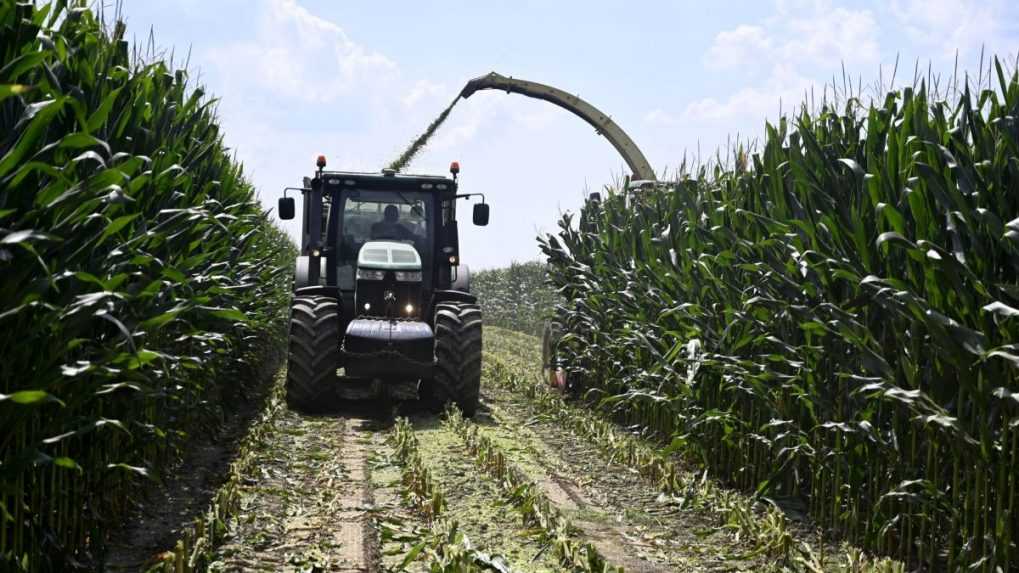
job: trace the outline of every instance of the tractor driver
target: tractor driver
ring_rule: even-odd
[[[399,210],[396,206],[391,204],[385,207],[382,220],[371,225],[371,235],[373,239],[413,240],[415,237],[413,233],[398,221],[399,217]]]

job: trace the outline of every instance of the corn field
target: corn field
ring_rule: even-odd
[[[731,484],[776,500],[805,500],[815,522],[856,545],[935,570],[1019,571],[1017,500],[1019,447],[1019,77],[996,60],[978,80],[942,95],[925,80],[868,104],[859,99],[807,108],[767,128],[766,138],[755,147],[736,147],[730,160],[686,172],[670,187],[610,193],[602,201],[588,200],[577,217],[564,215],[558,233],[541,239],[554,286],[563,296],[555,311],[565,333],[558,347],[559,360],[601,408],[647,429]]]
[[[472,278],[471,288],[478,296],[487,323],[497,326],[535,335],[541,335],[544,323],[549,317],[558,297],[547,283],[547,268],[542,262],[533,261],[522,263],[513,263],[508,267],[478,271]]]
[[[289,294],[288,272],[295,247],[268,221],[242,171],[223,144],[212,100],[188,80],[187,72],[155,54],[144,55],[127,43],[122,22],[108,30],[84,2],[25,3],[0,0],[0,346],[4,349],[0,375],[0,570],[63,570],[72,563],[87,564],[100,560],[109,527],[124,518],[132,496],[172,466],[189,435],[209,431],[227,408],[250,388],[278,354]]]

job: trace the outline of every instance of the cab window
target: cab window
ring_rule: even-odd
[[[365,242],[376,240],[387,240],[412,244],[421,256],[426,277],[431,263],[430,246],[432,233],[429,222],[430,196],[425,193],[384,191],[361,191],[346,192],[342,198],[338,261],[339,286],[344,289],[352,289],[358,252]]]

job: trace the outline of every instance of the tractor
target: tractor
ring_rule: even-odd
[[[314,177],[305,177],[303,188],[286,187],[277,207],[280,220],[295,218],[295,201],[286,192],[299,191],[303,197],[301,252],[296,262],[290,322],[286,399],[291,406],[302,411],[321,410],[337,398],[352,399],[380,398],[391,401],[419,399],[434,410],[453,402],[468,416],[475,414],[479,404],[482,351],[482,316],[476,297],[470,293],[470,270],[461,263],[458,245],[457,201],[481,197],[473,206],[473,224],[487,226],[490,211],[483,194],[458,194],[459,164],[452,163],[449,176],[404,175],[387,168],[378,173],[326,171],[325,157],[319,156]]]

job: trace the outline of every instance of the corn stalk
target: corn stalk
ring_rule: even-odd
[[[122,21],[107,30],[82,0],[39,3],[0,0],[0,344],[5,350],[0,379],[0,567],[31,571],[66,568],[69,559],[94,564],[101,558],[109,526],[123,521],[133,496],[175,462],[189,434],[209,431],[254,380],[265,380],[279,356],[289,294],[288,272],[295,249],[289,239],[269,222],[241,168],[223,143],[212,100],[173,61],[131,50]]]
[[[563,295],[555,313],[565,332],[557,351],[571,378],[600,408],[667,441],[682,440],[686,454],[734,486],[757,493],[806,499],[815,522],[853,543],[908,562],[939,568],[991,571],[1017,568],[1016,442],[1019,437],[1019,138],[1019,79],[994,59],[977,84],[939,95],[925,79],[867,105],[855,96],[838,105],[828,102],[768,125],[760,148],[736,145],[729,161],[688,169],[669,187],[626,192],[609,189],[604,201],[588,201],[577,216],[565,214],[558,233],[541,239],[553,286]]]

